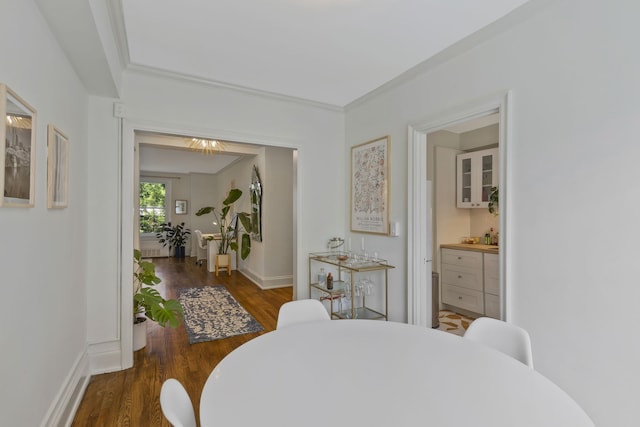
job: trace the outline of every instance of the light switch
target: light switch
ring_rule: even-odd
[[[390,225],[390,236],[397,237],[400,235],[400,223],[398,222],[391,222]]]

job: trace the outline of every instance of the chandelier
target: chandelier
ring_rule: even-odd
[[[202,152],[202,154],[209,154],[214,155],[215,151],[224,151],[224,144],[216,140],[203,139],[199,138],[192,138],[189,140],[187,140],[191,149]]]

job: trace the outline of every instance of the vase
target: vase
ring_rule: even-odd
[[[133,325],[133,351],[140,350],[146,346],[147,326],[147,318],[137,317]]]
[[[175,247],[174,250],[174,256],[177,258],[184,258],[185,256],[185,247],[183,246],[181,247]]]

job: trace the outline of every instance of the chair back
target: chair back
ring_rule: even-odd
[[[515,325],[499,320],[487,317],[482,317],[473,321],[464,334],[464,338],[489,346],[510,356],[532,368],[533,364],[530,337],[527,331]]]
[[[330,316],[324,306],[320,301],[313,299],[305,299],[301,300],[291,301],[282,305],[280,308],[277,321],[277,329],[291,325],[307,322],[317,321],[330,320]]]
[[[172,378],[166,380],[162,386],[160,396],[160,401],[162,412],[171,425],[175,427],[197,427],[195,415],[192,402],[187,392],[183,386],[178,380]]]
[[[199,230],[194,230],[194,233],[197,239],[198,245],[201,249],[206,249],[206,246],[203,241],[202,236],[202,232]]]

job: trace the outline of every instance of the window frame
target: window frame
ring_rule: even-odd
[[[165,201],[164,205],[165,213],[165,222],[172,222],[172,217],[171,202],[172,198],[171,193],[171,180],[163,178],[149,177],[140,176],[138,187],[143,183],[150,183],[163,184],[165,187]],[[156,237],[156,232],[146,233],[140,232],[140,224],[138,224],[138,230],[140,237],[147,239]],[[140,194],[138,190],[138,211],[141,207],[140,200]]]

